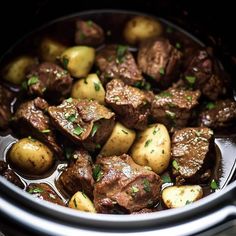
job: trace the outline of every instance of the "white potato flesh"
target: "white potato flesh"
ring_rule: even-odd
[[[89,199],[87,195],[86,195],[82,192],[79,191],[75,193],[70,200],[68,206],[71,208],[82,211],[87,212],[96,213],[96,211],[94,205],[90,199]]]
[[[143,131],[138,134],[138,138],[134,143],[131,149],[131,156],[136,163],[143,166],[149,166],[152,170],[158,174],[163,173],[168,167],[171,155],[171,143],[169,134],[165,126],[161,124],[156,123],[149,126]]]
[[[121,124],[122,123],[117,122],[109,138],[102,148],[100,155],[104,156],[121,155],[128,152],[135,139],[136,135],[135,131],[132,130],[127,128]]]
[[[162,198],[165,205],[169,208],[177,208],[182,207],[196,201],[201,198],[203,197],[203,191],[200,185],[187,185],[185,186],[173,186],[165,188],[162,192]]]
[[[144,16],[137,16],[129,20],[125,26],[123,34],[126,41],[130,44],[136,44],[141,42],[147,39],[155,36],[159,36],[162,34],[163,30],[162,26],[160,22],[152,18]]]
[[[16,58],[7,65],[6,66],[3,70],[2,77],[3,75],[3,79],[7,81],[16,85],[20,85],[25,79],[26,73],[28,68],[29,68],[37,63],[37,61],[35,58],[28,56],[21,56]]]
[[[53,39],[46,37],[44,38],[43,38],[40,44],[39,53],[40,53],[40,57],[42,60],[43,61],[52,62],[56,62],[56,60],[66,49],[65,45],[64,45],[57,41]]]
[[[95,58],[95,49],[91,47],[83,46],[74,46],[76,47],[71,47],[65,50],[61,55],[61,61],[64,67],[69,71],[71,75],[77,78],[81,78],[87,76],[94,62]]]
[[[52,167],[54,159],[53,158],[53,154],[49,148],[47,146],[40,142],[34,139],[30,138],[23,138],[16,142],[11,148],[9,152],[9,156],[8,156],[10,163],[12,163],[14,167],[15,167],[25,174],[36,174],[36,175],[45,173],[47,171]]]
[[[86,78],[82,79],[80,79],[73,84],[71,95],[72,98],[87,99],[92,99],[97,101],[101,104],[104,105],[105,103],[105,91],[101,82],[97,75],[98,74],[89,74]]]

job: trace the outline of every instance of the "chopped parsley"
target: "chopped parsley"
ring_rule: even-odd
[[[144,188],[143,188],[146,192],[150,192],[151,190],[150,183],[146,178],[145,180],[144,178],[143,183]]]
[[[172,181],[169,175],[165,175],[161,176],[163,183],[171,183]]]
[[[160,68],[159,71],[160,75],[163,75],[161,76],[165,75],[165,71],[164,68]]]
[[[91,137],[95,137],[94,136],[96,133],[99,127],[99,125],[98,124],[94,124],[92,129],[91,136]]]
[[[76,119],[76,114],[72,114],[68,116],[66,116],[66,120],[70,122],[74,122]]]
[[[165,152],[163,148],[162,150],[162,154],[166,153]]]
[[[93,177],[96,181],[96,182],[100,181],[100,180],[103,176],[103,171],[102,173],[101,166],[97,164],[96,164],[93,169]]]
[[[217,183],[215,179],[212,179],[211,183],[210,184],[211,189],[215,190],[218,189],[219,189],[218,183]]]
[[[124,61],[124,57],[126,53],[127,49],[127,46],[122,45],[118,45],[116,52],[116,62],[118,63],[122,63]]]
[[[125,134],[128,134],[128,132],[122,129],[121,131]]]
[[[214,109],[216,107],[215,103],[211,102],[210,102],[206,104],[206,108],[209,110]]]
[[[27,83],[28,87],[29,86],[33,85],[39,82],[39,78],[37,76],[34,76],[30,77],[30,78]]]
[[[49,193],[49,197],[52,199],[56,199],[56,196],[53,194]]]
[[[41,131],[43,133],[49,133],[50,131],[50,129],[46,129]]]
[[[23,81],[21,85],[21,89],[23,90],[27,90],[28,87],[27,82],[28,81]]]
[[[101,145],[100,144],[96,144],[95,148],[98,149],[102,148],[101,147]]]
[[[188,200],[187,200],[185,204],[186,205],[191,204],[193,202]]]
[[[67,57],[63,57],[62,60],[62,64],[65,70],[66,69],[68,68],[69,59]]]
[[[82,193],[83,196],[86,200],[87,197],[85,193],[83,191]]]
[[[192,96],[186,96],[186,99],[191,102],[192,100]]]
[[[77,135],[78,136],[82,134],[84,130],[83,131],[83,127],[82,129],[80,125],[76,125],[78,126],[74,129],[73,134]]]
[[[94,82],[94,85],[95,91],[99,91],[100,90],[100,86],[99,83]]]
[[[44,192],[44,190],[38,187],[31,189],[28,190],[28,192],[32,194],[36,193],[40,193]]]
[[[153,148],[150,153],[150,154],[154,153],[155,150]]]
[[[89,27],[93,26],[93,22],[90,20],[89,20],[86,22]]]
[[[152,139],[148,139],[145,143],[144,147],[148,147],[148,146],[152,141]]]
[[[177,49],[181,49],[181,45],[178,41],[175,46]]]
[[[28,136],[28,139],[33,142],[37,141],[36,140],[30,136]]]
[[[160,93],[156,96],[165,97],[173,97],[173,96],[170,92],[164,91]]]
[[[82,42],[86,37],[84,33],[82,32],[80,32],[79,37],[79,38]]]
[[[165,111],[167,116],[172,119],[175,119],[176,115],[175,113],[168,110]]]
[[[71,98],[66,99],[67,102],[70,103],[74,100],[70,97]]]
[[[173,160],[172,162],[172,166],[178,171],[180,168],[176,160]]]
[[[153,135],[156,135],[157,133],[160,129],[159,127],[155,127],[153,131]]]
[[[75,208],[79,207],[77,205],[76,199],[74,197],[73,201]]]
[[[137,193],[138,191],[139,193],[139,189],[137,187],[133,186],[131,188],[133,194]]]
[[[189,84],[194,85],[196,80],[196,77],[192,76],[186,76],[185,78],[188,82]]]

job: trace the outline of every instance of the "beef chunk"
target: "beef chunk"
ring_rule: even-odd
[[[64,101],[61,105],[57,106],[51,106],[48,110],[54,124],[59,130],[76,144],[82,143],[85,148],[92,151],[99,145],[103,145],[110,135],[112,131],[114,126],[114,122],[115,114],[107,108],[95,101],[83,100],[71,99],[71,98]]]
[[[155,98],[152,103],[151,109],[151,113],[154,120],[163,124],[167,126],[169,130],[174,128],[178,128],[185,127],[188,123],[189,119],[191,118],[191,114],[194,107],[198,104],[198,100],[200,96],[200,91],[190,91],[178,89],[171,88],[158,94]]]
[[[0,83],[0,129],[6,129],[8,125],[9,121],[11,117],[11,114],[10,105],[13,99],[14,94],[2,85]]]
[[[142,81],[143,79],[141,72],[138,68],[136,64],[132,54],[127,50],[127,47],[119,45],[108,45],[100,51],[98,53],[95,60],[98,67],[101,72],[101,78],[103,82],[104,83],[105,83],[110,79],[114,78],[118,78],[122,80],[127,84],[131,85],[135,85],[138,82]]]
[[[106,85],[106,94],[105,99],[106,103],[110,105],[113,109],[119,116],[119,120],[126,126],[130,128],[135,128],[141,130],[145,129],[147,125],[148,116],[150,112],[150,96],[141,90],[130,86],[125,84],[125,83],[118,79],[114,79]]]
[[[142,44],[141,45],[138,55],[138,65],[142,72],[153,78],[155,80],[163,87],[165,88],[171,84],[174,79],[178,78],[177,75],[178,75],[180,63],[181,63],[182,53],[172,46],[168,40],[163,38],[156,38],[147,41]]]
[[[68,72],[57,65],[53,63],[47,62],[46,62],[32,68],[26,77],[27,77],[28,91],[30,95],[41,96],[39,97],[44,97],[54,102],[60,101],[64,98],[70,93],[72,84],[73,81]]]
[[[226,100],[220,100],[213,103],[212,102],[207,104],[205,109],[200,113],[199,118],[199,125],[209,127],[214,129],[228,126],[233,124],[236,120],[236,102],[232,100],[228,99]]]
[[[210,171],[214,164],[214,160],[215,154],[213,132],[208,128],[199,128],[185,128],[175,132],[172,138],[172,159],[173,157],[172,167],[173,175],[176,176],[176,180],[177,184],[182,184],[183,182],[198,183],[204,181],[210,177]]]
[[[20,178],[10,169],[8,169],[7,163],[3,161],[0,160],[0,175],[7,179],[7,180],[20,188],[24,189],[24,185]]]
[[[78,45],[97,46],[103,43],[104,39],[104,33],[102,28],[91,20],[87,21],[79,20],[77,21],[76,22],[75,43]]]
[[[154,205],[158,202],[159,198],[160,191],[161,181],[160,177],[155,173],[141,166],[134,163],[131,157],[125,154],[119,156],[103,157],[99,157],[96,162],[95,170],[100,170],[95,172],[95,176],[97,181],[94,187],[94,202],[97,212],[104,213],[112,213],[117,212],[130,213],[142,210],[144,208],[150,207]]]
[[[92,173],[91,158],[91,157],[86,150],[80,149],[81,150],[77,150],[73,153],[72,157],[75,161],[60,175],[58,183],[59,184],[59,188],[66,192],[69,196],[70,196],[74,195],[77,191],[81,191],[83,192],[92,199],[93,197],[93,189],[94,181]]]
[[[15,114],[13,122],[12,122],[14,127],[19,131],[22,136],[26,136],[30,135],[34,137],[44,143],[53,151],[60,157],[62,156],[62,151],[61,149],[56,142],[55,133],[52,126],[51,126],[49,118],[45,113],[48,107],[47,103],[44,99],[40,98],[36,98],[36,99],[23,103],[20,105]]]
[[[194,89],[199,89],[202,93],[203,95],[211,100],[215,100],[221,95],[226,93],[226,85],[224,84],[223,75],[220,71],[216,61],[208,54],[206,50],[198,50],[197,52],[193,54],[191,58],[188,59],[189,62],[185,71],[184,76],[185,83],[187,84]]]
[[[60,205],[65,206],[64,202],[62,200],[58,195],[48,184],[44,183],[32,183],[27,186],[27,190],[26,191],[31,194],[35,197],[40,198],[38,199],[44,200]]]

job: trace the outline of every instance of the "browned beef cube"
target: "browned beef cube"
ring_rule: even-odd
[[[88,152],[82,149],[75,151],[72,156],[72,159],[74,159],[74,162],[70,164],[70,165],[60,176],[58,181],[59,187],[62,192],[66,192],[70,197],[76,193],[77,191],[81,191],[83,192],[92,199],[93,197],[93,189],[94,181],[92,173],[91,157],[88,153]]]
[[[11,117],[11,105],[10,105],[12,101],[14,96],[13,93],[2,85],[0,83],[0,129],[4,129],[7,128],[9,121]]]
[[[141,130],[145,129],[147,125],[148,116],[150,112],[150,98],[148,94],[141,90],[127,85],[122,81],[118,79],[114,79],[106,85],[106,93],[105,100],[107,104],[111,106],[114,111],[119,115],[119,119],[126,127],[133,128]]]
[[[64,98],[70,93],[73,80],[67,71],[63,69],[54,63],[46,62],[32,68],[28,74],[26,76],[28,80],[27,79],[28,90],[29,94],[37,96],[44,97],[54,102],[60,101]]]
[[[7,179],[10,182],[19,187],[23,189],[24,187],[24,185],[20,178],[10,169],[8,167],[6,162],[0,160],[0,175]]]
[[[98,67],[101,72],[101,78],[104,84],[105,83],[110,79],[117,78],[118,78],[122,80],[127,84],[131,85],[135,85],[138,82],[142,81],[143,79],[141,72],[138,68],[135,61],[133,56],[127,49],[127,47],[119,45],[108,45],[100,51],[98,53],[95,60]]]
[[[160,93],[156,95],[154,101],[153,99],[151,110],[151,114],[154,120],[163,124],[167,126],[169,130],[184,127],[188,124],[189,119],[191,118],[191,114],[194,107],[198,104],[198,100],[200,96],[200,91],[190,91],[178,89],[171,88],[167,90]]]
[[[206,105],[206,109],[200,113],[199,118],[199,125],[209,127],[214,129],[229,126],[235,123],[236,119],[236,102],[233,100],[228,99],[226,100],[221,100],[217,101],[214,103],[211,102]]]
[[[44,200],[60,205],[65,206],[65,204],[55,191],[47,184],[45,183],[32,183],[27,186],[27,190],[26,191],[31,194],[35,197],[40,198],[38,199]]]
[[[179,67],[181,63],[182,53],[172,46],[168,40],[163,38],[155,38],[157,39],[152,39],[145,42],[141,45],[138,55],[138,65],[142,72],[153,78],[155,80],[163,87],[168,87],[177,77],[179,71]]]
[[[202,93],[203,95],[212,100],[216,100],[220,95],[225,94],[227,90],[222,77],[223,76],[220,72],[219,68],[216,62],[213,58],[212,59],[206,50],[198,50],[189,60],[184,76],[185,83],[186,83],[194,89],[199,89]]]
[[[136,212],[154,205],[158,202],[160,193],[160,187],[162,182],[159,176],[155,173],[149,170],[145,169],[145,167],[138,165],[134,163],[131,157],[125,154],[120,156],[100,157],[97,159],[95,168],[96,178],[97,182],[95,183],[94,190],[94,202],[97,212],[104,213],[113,213],[118,212],[129,213]]]
[[[177,184],[181,184],[186,181],[186,182],[197,183],[206,181],[210,177],[211,171],[212,166],[213,168],[214,162],[215,153],[213,131],[208,128],[202,128],[198,127],[196,128],[185,128],[177,131],[173,134],[172,141],[172,156],[173,160],[172,165],[173,175],[176,176],[176,180]]]
[[[109,110],[109,109],[95,101],[83,100],[79,100],[70,98],[64,101],[61,105],[57,106],[53,106],[49,107],[48,111],[53,122],[56,127],[65,135],[76,144],[82,144],[87,150],[94,151],[96,147],[104,144],[110,135],[113,129],[115,123],[114,118],[115,118],[115,114]]]
[[[51,125],[49,118],[45,113],[48,107],[48,103],[43,99],[39,97],[35,99],[21,104],[17,110],[14,117],[13,124],[17,131],[19,131],[22,136],[30,136],[34,137],[44,143],[56,154],[60,157],[62,157],[62,151],[56,142],[55,133],[54,129]]]
[[[87,21],[79,20],[77,21],[76,22],[75,43],[78,45],[97,46],[103,43],[104,39],[104,33],[102,28],[91,20]]]

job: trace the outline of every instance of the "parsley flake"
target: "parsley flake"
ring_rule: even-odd
[[[28,87],[29,86],[33,85],[39,82],[39,78],[37,76],[34,76],[30,77],[30,78],[27,83]]]

